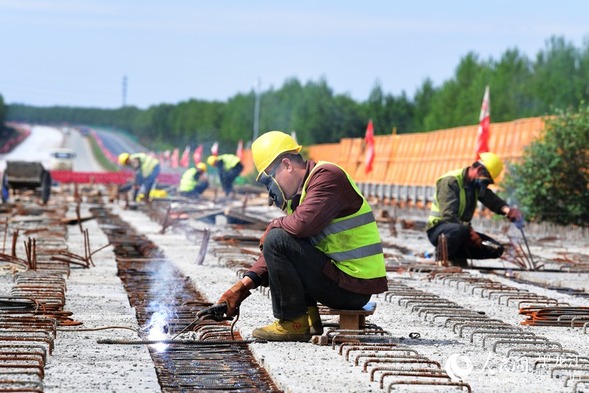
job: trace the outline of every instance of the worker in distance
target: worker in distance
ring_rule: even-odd
[[[132,186],[133,192],[133,201],[138,201],[138,196],[140,192],[144,195],[143,201],[149,202],[150,198],[150,193],[160,172],[160,164],[158,159],[145,153],[135,153],[131,154],[127,152],[123,152],[118,157],[119,164],[123,166],[130,167],[135,171],[134,181]],[[126,190],[122,186],[119,192]]]
[[[209,186],[207,175],[207,165],[199,161],[195,166],[188,169],[182,175],[178,188],[179,195],[192,199],[197,199]]]
[[[447,257],[452,266],[468,267],[468,259],[489,259],[501,257],[504,251],[504,247],[494,239],[473,229],[471,223],[478,201],[495,213],[505,216],[519,228],[524,227],[524,220],[521,211],[515,207],[511,207],[501,198],[488,188],[500,175],[504,166],[502,160],[495,154],[491,152],[480,153],[480,159],[469,166],[451,171],[438,178],[436,182],[436,190],[426,228],[427,235],[430,242],[437,247],[441,236],[444,235],[447,247]]]
[[[222,188],[226,196],[230,196],[233,191],[233,183],[243,170],[243,165],[240,158],[234,154],[224,154],[220,155],[212,155],[207,158],[207,164],[217,169]]]
[[[318,303],[336,309],[362,309],[373,295],[388,290],[382,244],[373,211],[352,179],[341,167],[329,162],[305,161],[300,153],[301,147],[290,135],[280,131],[270,131],[257,138],[251,146],[254,163],[259,173],[256,180],[267,188],[271,201],[287,214],[270,222],[260,240],[261,255],[244,277],[224,293],[217,302],[227,304],[227,316],[235,315],[239,306],[250,294],[250,290],[259,286],[269,286],[275,323],[253,330],[252,337],[272,341],[307,341],[315,334],[322,334],[323,328],[318,309]]]

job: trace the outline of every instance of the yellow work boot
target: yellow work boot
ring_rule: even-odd
[[[310,335],[323,335],[323,327],[318,308],[319,307],[313,306],[307,308],[308,317],[308,321],[310,328]]]
[[[252,336],[256,338],[271,341],[301,341],[305,342],[310,340],[311,336],[309,326],[309,317],[306,313],[301,316],[291,321],[283,320],[277,320],[273,323],[264,327],[253,329]]]

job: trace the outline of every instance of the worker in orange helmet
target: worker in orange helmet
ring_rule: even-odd
[[[256,180],[267,188],[270,198],[286,215],[270,221],[260,240],[262,254],[246,274],[221,296],[216,304],[227,304],[227,315],[234,315],[240,305],[250,294],[250,290],[259,286],[269,286],[275,323],[252,330],[252,337],[273,341],[308,341],[313,334],[322,334],[323,328],[317,305],[321,304],[338,309],[362,309],[369,301],[372,295],[386,291],[387,285],[384,257],[380,235],[372,209],[350,176],[341,167],[329,162],[305,161],[300,153],[301,147],[291,136],[280,131],[270,131],[262,135],[253,142],[251,149],[254,163],[259,173]]]
[[[436,190],[426,228],[428,238],[433,245],[437,247],[441,235],[445,236],[447,248],[447,256],[450,263],[455,266],[468,267],[467,258],[474,259],[483,259],[498,258],[504,253],[504,248],[499,242],[484,234],[475,231],[471,223],[478,201],[495,213],[505,216],[519,228],[524,226],[523,216],[519,209],[511,207],[491,190],[487,189],[489,185],[494,183],[503,170],[503,163],[497,155],[491,152],[480,153],[480,159],[468,167],[454,170],[443,175],[436,181]]]
[[[130,167],[135,170],[135,176],[133,186],[133,201],[137,201],[140,192],[146,197],[142,200],[149,203],[149,195],[160,172],[160,164],[158,159],[145,153],[135,153],[131,154],[127,152],[123,152],[118,157],[118,161],[120,165]]]
[[[229,196],[233,191],[233,183],[243,170],[243,165],[239,157],[234,154],[223,154],[221,155],[212,155],[207,158],[207,163],[212,167],[217,168],[222,188],[226,196]]]
[[[207,165],[201,162],[199,162],[193,167],[185,171],[181,178],[178,189],[179,195],[190,198],[197,198],[208,188],[209,184],[207,176]]]

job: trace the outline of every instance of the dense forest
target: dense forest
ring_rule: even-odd
[[[579,49],[561,37],[551,37],[534,59],[530,59],[515,48],[506,50],[499,59],[482,59],[474,52],[468,53],[460,60],[453,77],[437,87],[427,78],[410,98],[404,90],[398,97],[385,92],[377,82],[366,101],[357,102],[347,95],[334,93],[324,80],[301,82],[295,78],[287,79],[281,87],[259,92],[239,93],[224,102],[193,99],[175,104],[161,104],[144,109],[128,106],[115,109],[104,109],[69,107],[35,107],[18,104],[6,105],[6,119],[39,123],[61,123],[93,125],[125,130],[134,135],[145,145],[158,150],[173,147],[219,141],[220,150],[234,150],[237,141],[250,139],[253,134],[255,100],[259,99],[259,132],[276,129],[296,132],[299,143],[310,144],[334,142],[344,137],[363,137],[369,118],[373,120],[376,134],[401,133],[421,132],[477,123],[485,86],[489,84],[491,93],[491,122],[509,121],[519,118],[551,114],[557,109],[576,107],[583,101],[589,101],[589,41]]]

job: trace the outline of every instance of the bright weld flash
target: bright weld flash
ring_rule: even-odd
[[[151,327],[148,334],[148,340],[166,340],[167,336],[164,331],[166,324],[166,317],[162,314],[157,312],[152,315],[150,322]],[[161,352],[165,351],[169,345],[161,343],[159,344],[152,344],[152,346],[156,351]]]

